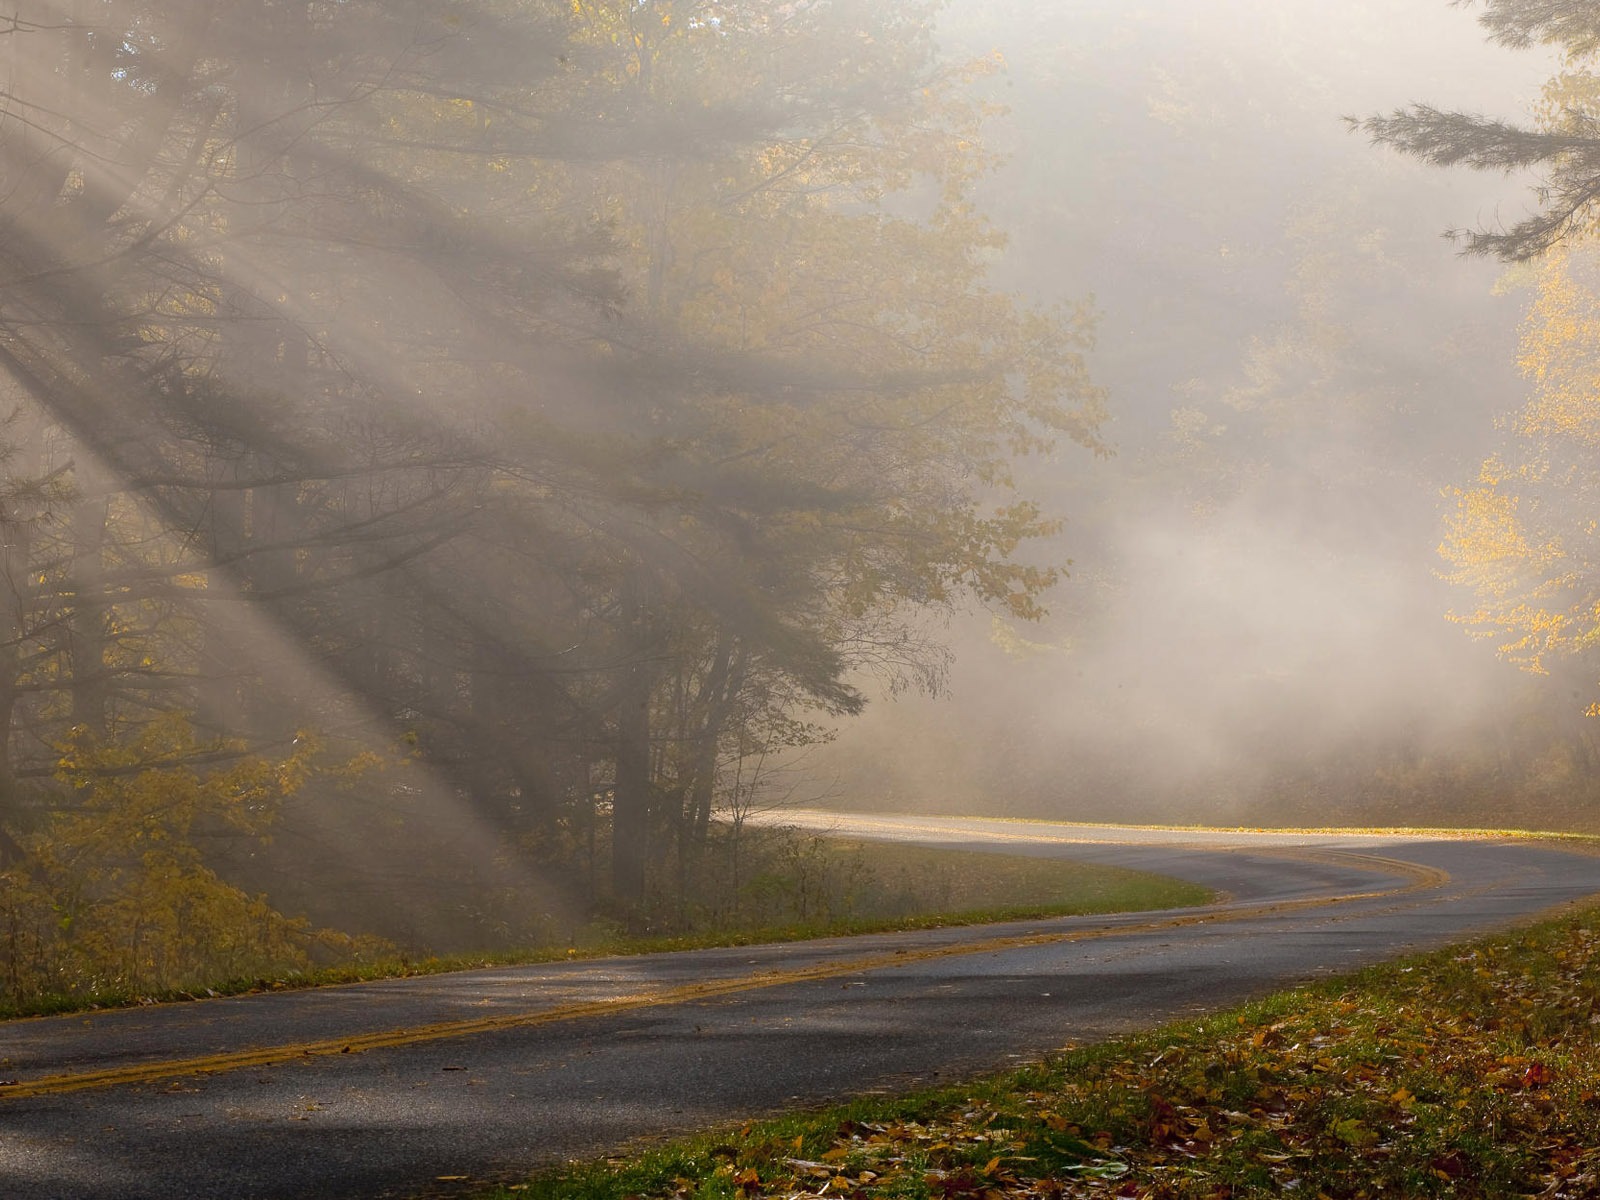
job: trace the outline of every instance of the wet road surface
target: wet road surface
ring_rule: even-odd
[[[1079,918],[491,970],[2,1024],[0,1031],[0,1195],[14,1198],[408,1196],[499,1178],[650,1135],[973,1072],[1237,1001],[1293,982],[1460,939],[1600,892],[1600,861],[1544,842],[1114,830],[953,819],[807,817],[845,833],[1086,859],[1176,875],[1228,893],[1226,903],[1174,912]]]

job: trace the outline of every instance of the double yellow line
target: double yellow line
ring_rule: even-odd
[[[278,1065],[513,1029],[533,1027],[709,999],[760,989],[834,978],[925,961],[1028,947],[1144,934],[1214,922],[1224,922],[1399,895],[1440,887],[1451,881],[1445,871],[1373,855],[1315,852],[1294,856],[1359,863],[1410,879],[1401,887],[1200,912],[1111,927],[975,939],[946,946],[876,953],[794,968],[665,988],[539,1010],[441,1022],[343,1037],[245,1049],[183,1059],[165,1060],[0,1084],[0,1100],[28,1098]]]

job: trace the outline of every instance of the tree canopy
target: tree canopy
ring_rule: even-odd
[[[465,810],[507,856],[576,878],[608,859],[616,898],[635,907],[692,864],[716,807],[748,792],[750,763],[817,734],[808,715],[859,711],[863,678],[935,682],[941,661],[925,615],[968,598],[1031,618],[1060,572],[1026,552],[1056,522],[1013,488],[1009,462],[1064,438],[1098,450],[1102,402],[1081,361],[1090,333],[1083,313],[1033,310],[992,288],[986,267],[1001,239],[972,206],[989,112],[971,86],[991,65],[942,62],[931,39],[931,6],[649,0],[192,3],[188,0],[34,1],[0,32],[9,79],[0,113],[0,379],[6,395],[0,541],[0,834],[21,895],[57,885],[66,858],[130,861],[140,798],[167,787],[197,799],[170,840],[207,846],[160,868],[177,888],[235,872],[243,886],[299,871],[273,894],[300,897],[341,868],[332,849],[354,794],[376,813],[367,849],[441,878],[467,870],[442,833]],[[224,830],[256,836],[272,824],[298,833],[300,866],[268,848],[231,858]],[[243,772],[277,772],[244,817],[204,809]],[[74,940],[33,918],[41,964]]]

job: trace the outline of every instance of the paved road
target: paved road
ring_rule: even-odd
[[[958,1075],[1244,998],[1296,980],[1460,938],[1600,891],[1600,860],[1530,843],[1365,837],[1179,834],[965,821],[897,823],[878,818],[836,823],[845,831],[1081,858],[1162,871],[1228,891],[1227,903],[1168,914],[1133,914],[497,970],[0,1025],[0,1143],[0,1195],[8,1197],[402,1197],[498,1177],[658,1132],[700,1126],[791,1105]]]

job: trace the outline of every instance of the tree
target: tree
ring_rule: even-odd
[[[1539,211],[1508,229],[1460,233],[1464,252],[1520,263],[1542,258],[1532,269],[1535,296],[1523,334],[1519,364],[1534,388],[1530,400],[1507,422],[1508,446],[1484,462],[1475,485],[1451,491],[1454,504],[1440,551],[1450,565],[1449,579],[1473,593],[1477,607],[1457,617],[1479,636],[1498,639],[1500,654],[1535,674],[1560,676],[1561,692],[1593,697],[1600,674],[1593,648],[1600,643],[1600,564],[1594,544],[1600,484],[1591,464],[1599,428],[1600,292],[1596,292],[1593,241],[1600,212],[1600,140],[1594,133],[1600,97],[1596,52],[1600,50],[1600,16],[1591,5],[1560,0],[1488,0],[1480,20],[1495,41],[1510,47],[1550,44],[1564,50],[1564,70],[1547,85],[1533,128],[1419,105],[1358,123],[1376,141],[1433,164],[1511,171],[1540,167],[1546,179],[1537,192]],[[1592,771],[1595,755],[1585,730],[1571,729],[1570,736]],[[1590,715],[1600,714],[1600,703],[1589,703]]]
[[[399,606],[371,582],[446,545],[481,514],[494,460],[477,442],[470,407],[487,403],[471,341],[447,364],[438,353],[473,316],[470,306],[434,305],[427,323],[408,312],[383,323],[348,316],[361,288],[401,290],[427,272],[440,296],[482,267],[487,283],[471,294],[516,327],[528,359],[558,309],[610,304],[609,277],[592,267],[605,239],[523,208],[513,220],[468,219],[453,193],[461,175],[405,142],[449,146],[467,93],[510,117],[465,147],[479,164],[538,139],[530,97],[562,69],[560,30],[536,3],[502,11],[470,3],[200,5],[106,1],[72,6],[23,5],[5,35],[14,51],[0,149],[8,165],[0,353],[10,404],[6,565],[12,584],[3,679],[7,782],[32,781],[25,800],[12,785],[0,805],[12,859],[38,853],[48,813],[80,810],[84,789],[52,784],[62,744],[80,728],[114,744],[136,744],[140,729],[166,712],[189,713],[210,737],[194,744],[195,756],[236,754],[240,736],[284,750],[301,721],[378,741],[407,715],[387,708],[396,647],[378,636]],[[417,403],[423,392],[457,397],[457,412]],[[420,588],[409,609],[445,621]],[[436,672],[442,693],[455,685],[447,667]],[[571,145],[546,136],[545,153]]]
[[[1511,173],[1540,167],[1543,179],[1536,191],[1538,211],[1506,229],[1451,230],[1467,254],[1491,256],[1510,262],[1530,261],[1565,241],[1593,232],[1600,209],[1600,138],[1595,132],[1597,93],[1593,72],[1595,51],[1600,45],[1600,13],[1582,0],[1485,0],[1480,21],[1494,41],[1513,49],[1543,44],[1560,47],[1567,59],[1565,71],[1547,86],[1539,122],[1534,128],[1419,104],[1388,115],[1350,121],[1375,141],[1433,165],[1467,167]]]
[[[629,905],[643,898],[647,868],[705,833],[717,793],[717,764],[734,746],[808,736],[804,713],[859,708],[852,671],[929,672],[915,616],[968,594],[1031,617],[1057,573],[1022,553],[1052,522],[1009,490],[1008,458],[1064,436],[1093,446],[1102,403],[1084,375],[1082,318],[1027,311],[987,286],[984,265],[997,240],[967,199],[985,165],[966,73],[937,62],[928,6],[732,3],[270,2],[243,7],[162,0],[99,0],[53,22],[51,5],[25,5],[8,36],[33,47],[0,150],[21,172],[1,211],[0,368],[45,447],[17,477],[16,525],[48,532],[18,543],[15,690],[40,688],[6,730],[40,780],[78,730],[119,745],[174,711],[205,733],[194,754],[282,751],[305,726],[416,753],[422,785],[390,785],[385,799],[414,831],[426,806],[464,811],[503,848],[561,856],[609,797],[615,892]],[[56,786],[38,804],[70,811],[82,795]]]
[[[1538,269],[1537,292],[1524,333],[1520,365],[1534,387],[1531,398],[1507,425],[1509,445],[1484,463],[1475,486],[1451,492],[1455,504],[1441,551],[1451,565],[1451,580],[1473,592],[1478,607],[1460,618],[1481,636],[1498,638],[1500,653],[1534,673],[1566,672],[1578,663],[1592,692],[1600,670],[1593,648],[1600,644],[1600,555],[1594,517],[1600,498],[1600,483],[1591,466],[1595,448],[1600,442],[1600,292],[1595,251],[1587,245],[1553,251]]]
[[[719,727],[744,710],[729,687],[736,678],[781,706],[851,712],[860,701],[844,683],[852,669],[926,670],[906,616],[970,593],[1029,617],[1056,573],[1015,559],[1018,548],[1052,527],[1032,504],[1003,502],[1009,455],[1067,436],[1092,445],[1101,402],[1082,370],[1083,328],[1070,317],[1026,312],[985,285],[985,260],[999,240],[970,206],[969,187],[988,165],[978,139],[984,110],[965,96],[971,72],[940,65],[931,52],[927,9],[889,5],[867,18],[847,5],[586,5],[592,35],[635,110],[668,114],[725,108],[737,96],[770,124],[714,147],[687,138],[665,139],[656,155],[606,163],[588,180],[616,217],[625,281],[641,302],[628,348],[640,357],[635,386],[613,398],[648,411],[653,455],[641,482],[674,500],[661,508],[651,545],[635,542],[624,554],[635,567],[620,613],[637,664],[652,643],[682,648],[666,660],[696,667],[632,672],[617,766],[617,828],[651,823],[652,792],[690,800],[677,828],[702,828]],[[664,758],[674,776],[644,780],[644,713],[696,743],[699,752]],[[619,891],[638,896],[643,876],[635,865]],[[674,696],[698,713],[688,734]],[[640,607],[653,613],[653,632],[643,632]]]

